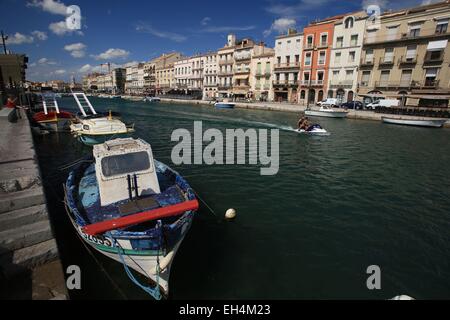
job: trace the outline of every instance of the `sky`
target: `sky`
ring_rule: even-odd
[[[350,1],[336,0],[231,0],[224,1],[204,0],[174,0],[168,1],[138,0],[0,0],[0,29],[9,36],[7,43],[7,49],[15,53],[25,53],[29,58],[27,80],[42,81],[60,79],[68,81],[73,74],[79,83],[84,74],[92,72],[106,72],[108,68],[104,64],[109,62],[115,67],[149,60],[166,52],[176,51],[188,56],[193,54],[216,50],[225,45],[227,33],[235,33],[238,38],[250,37],[257,41],[264,41],[268,46],[273,47],[276,36],[287,31],[291,26],[300,30],[310,22],[339,14],[361,10],[372,4],[378,4],[383,10],[396,9],[434,2],[436,0],[354,0]],[[79,6],[81,13],[80,30],[69,30],[66,23],[67,8],[72,5]]]

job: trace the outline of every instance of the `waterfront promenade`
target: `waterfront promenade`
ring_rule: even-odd
[[[11,109],[1,109],[0,114],[0,257],[0,297],[7,299],[36,299],[41,300],[66,298],[65,282],[62,267],[58,258],[59,254],[57,244],[53,234],[46,203],[46,199],[42,186],[41,177],[29,122],[25,115],[15,123],[11,123],[7,120]]]
[[[234,102],[236,108],[253,109],[257,110],[276,111],[284,112],[303,113],[307,107],[298,104],[266,102],[254,102],[250,103],[238,102]],[[373,111],[363,110],[349,110],[348,119],[375,121],[382,121],[382,117],[425,120],[428,119],[434,120],[437,118],[432,118],[412,116],[377,113]],[[175,99],[161,98],[161,101],[169,103],[189,104],[196,105],[209,105],[213,107],[214,102],[201,100],[191,100]],[[124,99],[135,101],[142,101],[143,97],[129,96],[123,96]],[[450,119],[444,124],[444,128],[450,128]]]

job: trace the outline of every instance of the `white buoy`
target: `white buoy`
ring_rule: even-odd
[[[236,216],[236,210],[231,208],[226,211],[225,218],[230,220],[235,218]]]

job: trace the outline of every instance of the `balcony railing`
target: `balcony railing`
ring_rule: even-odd
[[[373,57],[369,58],[371,57],[365,59],[361,59],[360,66],[363,67],[370,67],[374,65],[374,59]]]
[[[327,48],[328,47],[328,43],[326,42],[321,42],[318,46],[318,48]]]
[[[234,56],[234,60],[237,61],[244,61],[251,60],[251,55],[245,55],[243,56]]]
[[[324,80],[301,80],[300,82],[299,80],[300,86],[305,86],[309,87],[316,86],[323,86],[324,82]]]
[[[439,37],[443,35],[446,35],[450,33],[450,29],[444,30],[439,30],[435,28],[429,28],[423,29],[423,28],[418,31],[412,31],[405,33],[398,33],[394,35],[377,35],[366,37],[364,40],[364,45],[385,42],[402,41],[406,41],[423,38],[428,38]]]
[[[219,65],[229,65],[234,63],[234,60],[232,59],[228,59],[226,60],[219,60]]]
[[[381,57],[379,61],[379,65],[382,66],[390,66],[394,65],[394,57],[390,58],[386,57]]]
[[[257,71],[255,75],[257,76],[255,77],[261,77],[265,76],[266,77],[270,77],[272,73],[270,72],[272,71]]]
[[[218,87],[219,90],[227,90],[232,88],[231,84],[219,84]]]
[[[312,43],[308,43],[304,45],[306,46],[303,48],[307,50],[314,49],[314,44]]]
[[[424,63],[430,64],[428,63],[442,63],[443,61],[444,55],[442,50],[438,56],[431,55],[433,54],[431,52],[427,52],[426,56],[425,54]]]
[[[297,86],[298,84],[298,80],[275,80],[272,82],[274,86]]]
[[[233,71],[229,70],[231,71],[219,71],[218,75],[219,77],[222,76],[229,76],[233,75]]]
[[[243,68],[241,69],[235,69],[232,71],[236,74],[243,74],[250,73],[250,68]]]
[[[417,62],[417,56],[412,56],[414,57],[408,56],[403,56],[398,60],[398,64],[400,65],[405,64],[416,64]]]
[[[278,63],[273,66],[277,69],[281,69],[294,68],[298,68],[300,67],[300,63],[298,62],[293,62],[289,63]]]
[[[413,81],[407,80],[408,81],[403,80],[397,81],[381,81],[375,82],[375,88],[387,88],[398,89],[402,88],[415,89],[422,89],[420,88],[429,89],[435,89],[439,87],[439,80],[435,80],[431,79],[429,80],[425,80],[421,82],[412,80]]]
[[[338,81],[332,80],[330,84],[330,87],[333,88],[349,88],[353,87],[354,81],[352,80],[346,80]]]

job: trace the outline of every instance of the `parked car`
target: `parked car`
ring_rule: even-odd
[[[376,108],[383,107],[389,108],[394,107],[398,107],[400,101],[395,99],[383,99],[366,105],[366,108],[369,109],[375,110]]]
[[[341,108],[352,109],[359,110],[363,110],[364,106],[362,102],[358,101],[350,101],[352,102],[347,102],[340,105]]]
[[[335,107],[339,107],[341,103],[340,102],[338,99],[334,98],[328,98],[324,100],[317,103],[317,105],[323,107],[321,106]]]

